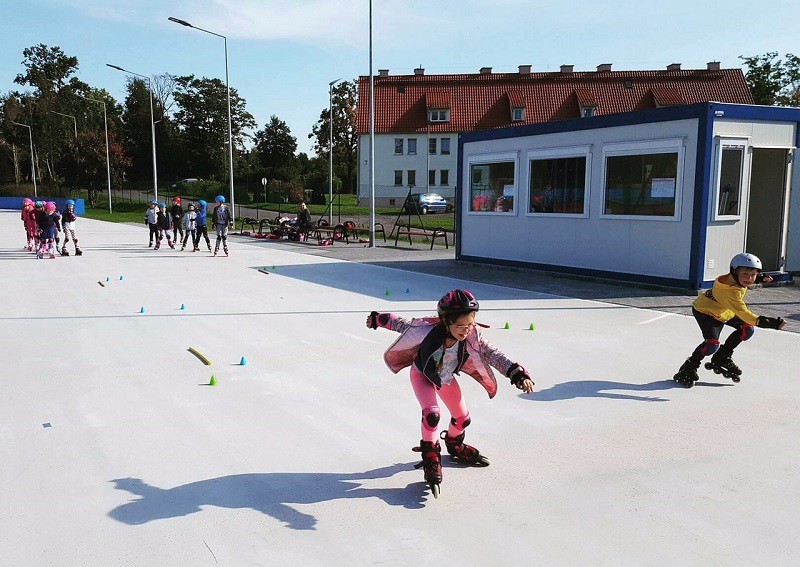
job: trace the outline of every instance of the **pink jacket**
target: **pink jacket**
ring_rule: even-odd
[[[432,329],[439,323],[439,319],[435,317],[408,320],[390,313],[388,321],[384,325],[378,320],[378,325],[384,328],[401,333],[400,337],[387,349],[384,355],[384,359],[389,369],[396,373],[414,363],[421,343]],[[490,364],[505,375],[513,362],[509,359],[505,355],[482,338],[477,326],[472,329],[466,340],[466,350],[469,355],[461,370],[471,376],[485,388],[490,398],[494,397],[497,391],[497,383]]]

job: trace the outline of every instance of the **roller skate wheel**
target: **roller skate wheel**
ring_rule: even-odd
[[[438,484],[433,484],[433,482],[430,486],[431,492],[434,498],[438,500],[440,493],[440,485]]]
[[[739,383],[740,381],[741,380],[739,376],[732,376],[731,379],[734,383]]]
[[[705,363],[704,366],[705,369],[709,370],[713,370],[714,368],[712,364],[710,363]]]

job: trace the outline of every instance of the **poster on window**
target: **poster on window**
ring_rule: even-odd
[[[503,196],[506,197],[514,197],[515,195],[515,185],[504,185],[503,188]]]
[[[675,192],[676,178],[653,178],[651,188],[651,198],[675,198]]]

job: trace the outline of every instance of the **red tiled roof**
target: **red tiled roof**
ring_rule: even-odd
[[[597,99],[594,93],[589,89],[579,88],[574,90],[577,97],[578,103],[582,107],[597,107]]]
[[[525,107],[525,102],[524,95],[518,90],[510,90],[508,92],[509,104],[511,108]]]
[[[376,98],[375,123],[376,132],[464,132],[551,121],[580,118],[580,92],[589,93],[596,104],[596,115],[602,115],[639,110],[672,104],[688,104],[711,101],[744,104],[754,104],[741,69],[703,70],[619,71],[562,73],[558,72],[522,74],[515,73],[441,75],[403,75],[374,78]],[[357,130],[361,133],[369,132],[369,77],[360,77]],[[449,103],[450,123],[427,123],[427,112],[434,100],[438,104]],[[511,122],[510,105],[517,103],[518,97],[522,100],[526,109],[524,121]]]
[[[430,109],[449,109],[451,106],[450,93],[446,91],[425,92],[426,107]]]

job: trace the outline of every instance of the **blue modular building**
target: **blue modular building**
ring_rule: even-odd
[[[655,284],[694,290],[710,287],[717,276],[728,271],[728,261],[739,252],[748,251],[761,257],[765,269],[786,280],[800,270],[800,168],[792,167],[800,133],[800,109],[710,102],[467,133],[459,135],[456,259]]]

